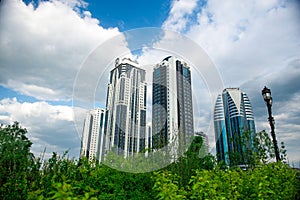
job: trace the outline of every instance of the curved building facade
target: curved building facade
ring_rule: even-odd
[[[254,117],[251,104],[249,99],[247,95],[238,88],[227,88],[223,90],[222,94],[219,94],[217,98],[214,110],[214,122],[215,136],[217,156],[218,160],[223,160],[228,166],[231,162],[231,159],[233,159],[233,155],[240,155],[241,159],[239,164],[243,164],[247,163],[247,161],[244,154],[244,150],[252,147],[252,139],[255,133],[255,128]]]

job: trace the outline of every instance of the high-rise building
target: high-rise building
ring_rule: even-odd
[[[106,144],[106,151],[113,151],[118,155],[123,155],[127,157],[141,151],[145,148],[146,117],[146,91],[147,87],[145,81],[146,71],[140,68],[138,63],[127,58],[117,59],[116,60],[114,69],[110,71],[110,78],[107,93],[105,126]]]
[[[185,151],[186,141],[194,135],[193,118],[192,92],[191,87],[191,73],[190,68],[187,63],[174,57],[170,56],[164,59],[154,67],[153,76],[152,107],[152,146],[154,150],[167,146],[172,155],[178,155]]]
[[[202,139],[202,144],[199,154],[200,152],[200,156],[206,156],[209,152],[209,145],[207,133],[206,135],[204,132],[200,131],[197,132],[195,132],[195,136],[200,136]]]
[[[217,98],[214,110],[214,123],[216,146],[217,156],[218,160],[223,160],[228,166],[231,161],[231,157],[235,154],[241,156],[243,161],[239,164],[246,164],[247,160],[245,160],[244,153],[244,149],[251,148],[252,139],[251,138],[255,133],[255,128],[254,117],[251,105],[249,99],[246,94],[238,88],[228,88],[223,90],[222,94],[219,94]],[[248,138],[246,134],[248,134]]]
[[[104,138],[103,130],[104,126],[104,116],[105,112],[104,109],[98,108],[90,110],[86,114],[86,116],[84,121],[84,125],[81,144],[81,151],[80,155],[86,157],[91,161],[95,159],[99,160],[100,162],[103,158]]]

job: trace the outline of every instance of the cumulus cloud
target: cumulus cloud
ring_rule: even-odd
[[[83,1],[72,0],[60,1],[52,1],[48,2],[40,1],[36,8],[31,4],[27,5],[21,1],[17,0],[9,0],[1,2],[0,13],[0,61],[0,84],[6,87],[27,95],[31,95],[39,99],[58,100],[70,100],[72,95],[72,90],[73,82],[81,65],[90,52],[103,42],[119,33],[118,28],[105,29],[99,25],[100,21],[92,17],[91,13],[83,10],[82,15],[72,9],[76,7],[85,5]]]
[[[80,135],[78,135],[74,128],[73,117],[73,112],[71,107],[58,105],[53,106],[43,101],[31,103],[27,102],[20,103],[15,97],[11,99],[7,98],[0,101],[0,122],[4,124],[9,124],[15,121],[19,121],[23,127],[28,130],[28,135],[29,139],[33,142],[32,151],[37,155],[41,154],[46,147],[46,153],[56,152],[61,153],[69,149],[71,156],[78,157],[80,144]]]
[[[171,7],[171,11],[170,9],[169,15],[166,21],[164,22],[163,27],[164,28],[176,31],[180,31],[179,32],[187,28],[187,25],[190,21],[190,16],[193,12],[194,10],[197,6],[197,0],[179,0],[177,1],[173,1]]]
[[[266,1],[264,4],[259,1],[252,1],[238,2],[230,0],[224,1],[221,4],[214,0],[209,0],[202,12],[198,14],[198,24],[192,27],[187,35],[195,40],[205,49],[215,62],[218,67],[226,85],[239,85],[255,76],[261,75],[265,75],[284,68],[286,59],[299,56],[299,50],[299,37],[300,27],[298,20],[300,16],[297,3],[293,1],[284,2],[280,1]]]

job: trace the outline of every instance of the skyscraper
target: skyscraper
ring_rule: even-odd
[[[86,116],[84,121],[84,125],[81,144],[81,151],[80,155],[87,157],[91,162],[94,158],[100,161],[103,159],[104,137],[103,131],[104,125],[104,116],[105,112],[104,109],[98,108],[90,110],[86,114]]]
[[[214,110],[214,123],[216,146],[217,156],[218,160],[223,160],[228,166],[232,160],[231,158],[235,153],[241,156],[243,161],[238,164],[246,164],[247,160],[245,160],[244,150],[247,148],[251,148],[251,138],[255,133],[255,128],[254,117],[249,99],[246,94],[238,88],[228,88],[223,90],[222,94],[219,94],[217,98]],[[247,134],[251,137],[248,137],[244,134]],[[245,144],[245,138],[248,138]]]
[[[114,68],[110,73],[110,80],[108,85],[106,107],[105,131],[106,139],[106,151],[113,151],[118,155],[123,155],[127,157],[134,154],[134,152],[139,152],[145,148],[146,117],[146,91],[147,87],[145,81],[146,71],[138,67],[138,63],[127,58],[120,59],[116,59]]]
[[[193,118],[192,92],[191,87],[191,73],[190,68],[187,63],[174,57],[170,56],[164,59],[154,67],[153,75],[152,108],[152,146],[155,150],[166,146],[170,146],[169,149],[172,155],[178,155],[184,150],[187,140],[194,135]]]

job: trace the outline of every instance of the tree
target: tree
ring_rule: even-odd
[[[35,179],[38,175],[39,165],[35,164],[35,160],[34,155],[30,152],[30,148],[32,144],[26,136],[27,130],[21,127],[18,122],[14,122],[14,124],[5,126],[3,125],[0,126],[0,186],[1,184],[0,193],[0,199],[24,199],[27,194],[27,190],[26,190],[29,186],[31,181]]]
[[[215,158],[211,155],[210,154],[204,155],[202,150],[203,148],[203,142],[202,137],[196,135],[193,139],[191,144],[186,152],[179,158],[173,163],[166,168],[168,170],[175,174],[176,174],[180,177],[178,177],[179,185],[184,187],[184,186],[188,185],[191,176],[195,175],[195,170],[198,169],[213,169],[215,165]]]
[[[238,143],[242,148],[242,152],[235,152],[229,153],[230,161],[230,165],[231,167],[235,167],[241,165],[247,165],[248,167],[252,167],[258,164],[265,164],[269,163],[272,159],[275,159],[275,153],[273,143],[271,139],[269,134],[264,130],[261,131],[256,133],[257,134],[252,134],[248,131],[243,132],[242,136],[239,139]],[[286,164],[286,158],[287,156],[285,146],[283,142],[281,142],[281,148],[279,149],[280,153],[281,161]]]
[[[268,163],[271,160],[275,158],[275,154],[274,147],[273,143],[268,133],[264,130],[258,132],[255,137],[254,140],[254,148],[255,152],[254,153],[256,160],[263,163],[264,164]],[[280,155],[282,163],[286,163],[287,156],[285,147],[284,142],[281,142],[281,147],[279,150]]]

